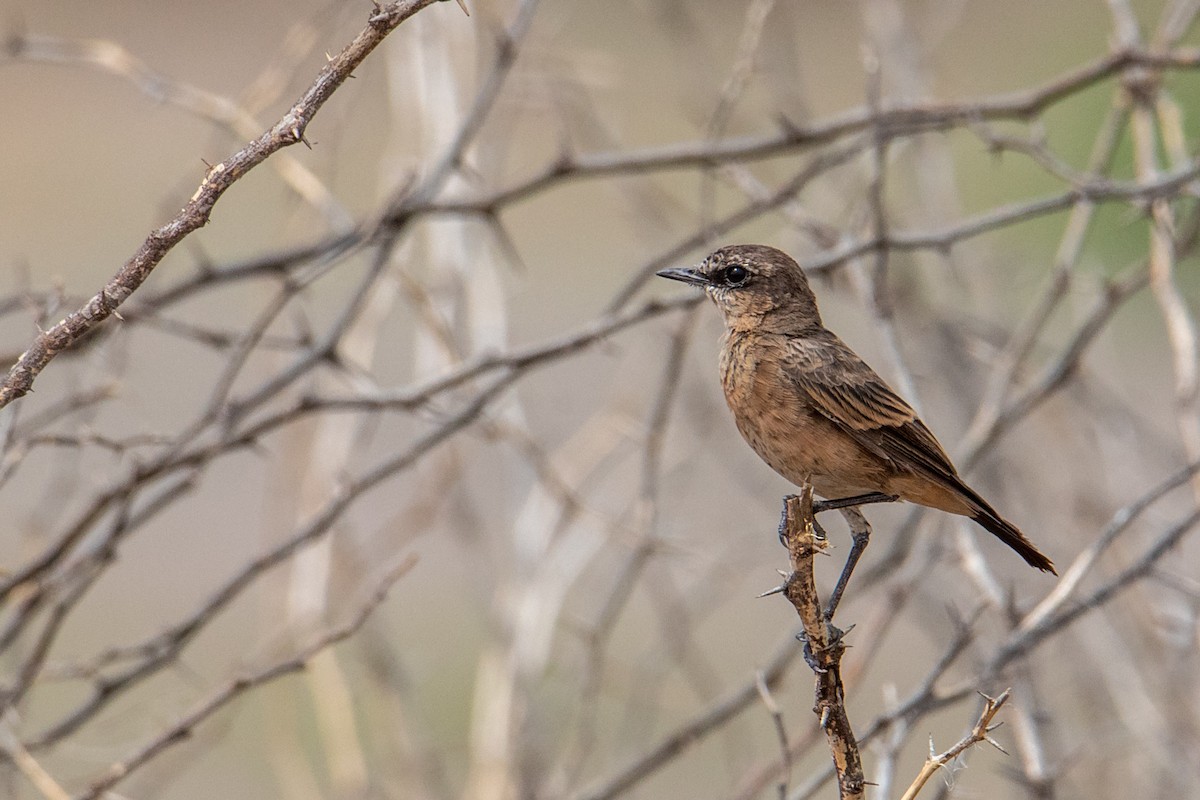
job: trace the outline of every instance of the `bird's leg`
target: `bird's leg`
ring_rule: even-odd
[[[871,528],[864,515],[855,506],[840,509],[850,528],[852,536],[852,545],[844,567],[832,593],[824,615],[827,622],[831,621],[851,576],[857,564],[869,541]],[[872,502],[883,502],[895,499],[885,495],[880,495],[885,499]]]
[[[822,500],[814,502],[814,515],[826,511],[843,509],[849,507],[877,503],[894,502],[900,499],[895,495],[890,495],[878,492],[838,499]]]

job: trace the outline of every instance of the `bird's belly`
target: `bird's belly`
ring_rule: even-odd
[[[826,420],[802,412],[785,417],[781,414],[767,414],[767,419],[753,420],[738,416],[738,429],[762,460],[783,477],[796,485],[809,481],[818,495],[828,498],[846,497],[884,490],[888,475],[877,460],[865,454],[852,440]]]
[[[738,380],[725,382],[726,398],[738,428],[744,439],[767,464],[784,478],[797,485],[809,480],[817,494],[829,498],[847,497],[885,489],[888,478],[886,465],[866,451],[831,421],[803,403],[796,387],[789,382],[776,380],[759,370],[759,374],[738,376]]]

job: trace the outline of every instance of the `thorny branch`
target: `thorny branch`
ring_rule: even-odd
[[[917,777],[902,796],[902,800],[914,800],[931,777],[954,762],[965,751],[976,744],[987,742],[1003,752],[1003,748],[990,737],[991,732],[1000,724],[992,725],[992,720],[1011,695],[1011,690],[1007,689],[994,699],[984,695],[984,707],[971,731],[952,747],[938,754],[934,751],[932,739],[930,741],[930,754]]]
[[[12,367],[0,387],[0,409],[27,393],[38,375],[53,358],[110,316],[140,287],[166,255],[189,234],[205,225],[222,194],[236,182],[278,150],[303,141],[307,127],[324,104],[389,33],[414,14],[437,0],[401,0],[377,8],[360,34],[336,56],[332,58],[307,90],[278,121],[256,139],[211,168],[187,204],[171,221],[152,232],[135,253],[95,296],[80,308],[40,334]]]
[[[828,740],[838,778],[840,798],[862,798],[864,793],[865,779],[859,747],[848,717],[841,674],[841,662],[845,649],[842,632],[830,624],[817,594],[813,558],[820,548],[816,535],[816,522],[813,512],[813,487],[807,484],[801,487],[801,495],[787,497],[781,529],[793,570],[784,583],[784,594],[800,616],[803,627],[806,658],[815,674],[815,700],[813,709]]]

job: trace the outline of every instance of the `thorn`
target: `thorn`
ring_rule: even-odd
[[[110,312],[115,318],[123,322],[125,319],[120,313],[120,312],[114,309]]]
[[[929,737],[929,749],[930,759],[935,760],[937,755],[934,743],[933,737],[931,734]]]
[[[776,594],[779,594],[784,592],[786,588],[786,584],[782,584],[757,595],[756,598],[760,599],[766,597]]]
[[[462,10],[465,15],[469,18],[470,14],[466,4],[465,0],[457,0],[458,5]]]
[[[984,741],[991,745],[1001,752],[1006,755],[1010,755],[1007,750],[1006,750],[994,740],[988,736],[984,736]]]

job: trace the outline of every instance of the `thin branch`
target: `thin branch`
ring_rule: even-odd
[[[36,738],[30,748],[43,747],[63,738],[87,722],[123,691],[165,667],[202,631],[211,620],[266,572],[291,557],[303,547],[327,533],[353,503],[388,479],[410,468],[425,455],[479,417],[490,402],[515,380],[515,375],[511,374],[494,380],[453,416],[400,453],[385,461],[345,486],[289,537],[262,555],[249,562],[186,618],[169,629],[136,647],[143,657],[116,675],[97,680],[91,694]]]
[[[970,732],[954,745],[942,753],[934,753],[931,740],[930,745],[930,755],[917,776],[903,795],[901,800],[914,800],[927,782],[934,774],[956,759],[969,748],[981,742],[987,742],[1003,752],[1003,749],[990,738],[990,734],[997,726],[992,724],[992,720],[1011,695],[1011,689],[1007,689],[994,699],[982,694],[985,703],[977,721]]]
[[[656,745],[646,749],[629,764],[598,786],[576,796],[573,800],[610,800],[620,796],[707,736],[720,729],[732,718],[743,711],[760,698],[758,687],[760,679],[769,687],[776,686],[801,650],[790,635],[787,641],[778,649],[766,667],[756,672],[752,678],[719,699],[709,707],[668,734]]]
[[[732,138],[718,141],[700,140],[636,151],[596,153],[562,157],[533,178],[473,200],[449,201],[434,208],[468,210],[479,207],[495,209],[532,196],[564,181],[713,166],[730,162],[761,160],[844,140],[863,133],[878,125],[895,138],[971,125],[980,120],[1029,119],[1062,100],[1118,74],[1134,64],[1163,69],[1193,70],[1200,66],[1200,50],[1183,48],[1166,53],[1124,51],[1107,55],[1069,71],[1038,88],[972,101],[917,104],[883,109],[878,115],[869,107],[856,108],[841,115],[803,125],[789,123],[776,134]]]
[[[788,740],[787,731],[782,712],[760,672],[757,677],[757,687],[763,703],[771,717],[779,743],[783,768],[778,790],[780,800],[786,800],[792,765],[791,750]]]
[[[9,711],[0,722],[0,750],[17,768],[36,789],[45,800],[69,800],[70,795],[54,777],[29,752],[21,743],[11,729],[10,720],[13,712]]]
[[[6,47],[13,58],[52,63],[81,64],[105,71],[127,81],[154,101],[180,108],[218,125],[238,140],[255,139],[263,128],[251,111],[233,99],[171,78],[155,70],[118,43],[102,40],[23,35],[17,34],[6,40]],[[285,152],[278,155],[271,163],[288,187],[324,215],[335,228],[343,230],[352,227],[352,218],[345,208],[313,172],[299,160]]]
[[[305,668],[310,660],[328,648],[352,636],[383,601],[391,587],[416,564],[416,557],[410,555],[386,571],[369,596],[348,620],[323,632],[295,653],[264,667],[246,673],[232,680],[195,705],[178,720],[158,733],[125,758],[112,765],[103,776],[93,781],[88,789],[76,796],[76,800],[96,800],[164,750],[187,739],[198,725],[245,693],[261,685]]]
[[[54,357],[108,318],[138,289],[170,251],[191,233],[207,224],[213,209],[224,192],[276,151],[302,141],[307,127],[324,104],[387,35],[404,21],[436,0],[401,0],[376,8],[369,18],[368,24],[348,46],[327,63],[313,83],[283,117],[255,140],[208,170],[204,180],[183,209],[168,223],[152,232],[138,250],[91,300],[37,337],[11,368],[0,387],[0,409],[27,393],[40,373]]]

